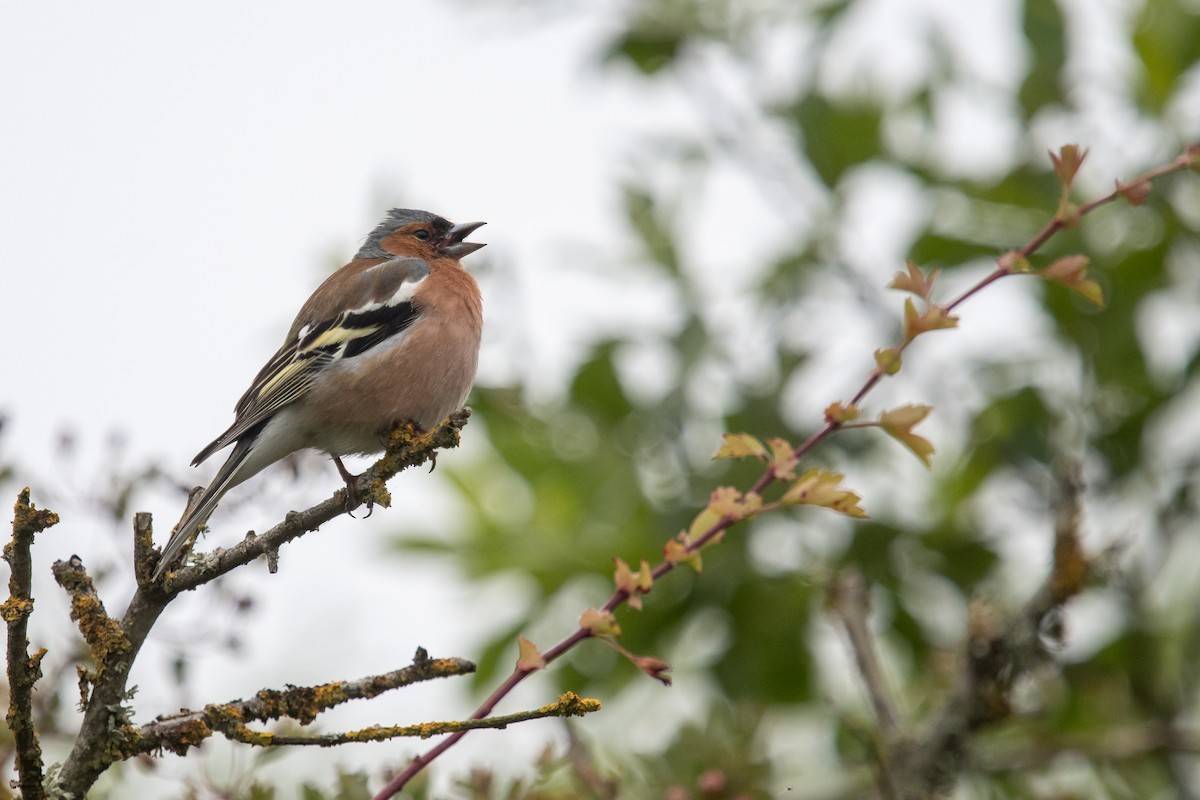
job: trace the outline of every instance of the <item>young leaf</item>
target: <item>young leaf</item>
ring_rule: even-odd
[[[681,533],[678,537],[667,542],[664,546],[664,558],[669,562],[676,565],[683,564],[688,564],[699,574],[702,570],[702,562],[699,552],[690,550],[685,542],[687,534]]]
[[[521,636],[518,637],[519,656],[517,662],[518,668],[527,671],[532,671],[544,669],[546,665],[545,659],[537,648],[532,642]]]
[[[720,522],[723,514],[717,512],[710,505],[699,513],[694,519],[687,533],[687,542],[690,544],[707,532]]]
[[[874,355],[877,366],[884,375],[894,375],[898,373],[902,364],[901,353],[899,349],[895,348],[883,348],[875,351]]]
[[[617,589],[626,593],[628,606],[636,610],[642,610],[642,604],[640,593],[646,591],[641,588],[641,575],[631,570],[628,564],[619,558],[614,558],[616,568],[614,578],[614,583]]]
[[[794,455],[792,446],[786,440],[776,437],[767,441],[771,451],[771,463],[776,477],[782,480],[791,480],[795,475],[794,471],[799,459]]]
[[[614,582],[617,589],[626,593],[628,605],[636,610],[641,610],[643,606],[640,595],[650,592],[653,585],[653,573],[647,561],[642,559],[639,572],[633,572],[627,563],[619,558],[614,558],[616,568],[614,578]]]
[[[902,329],[903,335],[903,339],[906,344],[911,341],[922,332],[920,325],[921,316],[918,312],[912,298],[905,298],[903,326]]]
[[[713,459],[733,459],[751,456],[765,460],[767,456],[767,450],[757,438],[749,434],[743,433],[739,434],[725,433],[723,436],[724,442],[715,454]]]
[[[1116,192],[1132,206],[1141,206],[1145,201],[1151,192],[1152,187],[1150,181],[1146,180],[1137,180],[1131,183],[1126,184],[1117,179],[1116,184]]]
[[[664,673],[671,668],[667,662],[651,656],[638,656],[633,658],[633,661],[640,670],[650,677],[661,682],[666,686],[670,686],[672,682],[670,677]]]
[[[652,569],[646,559],[641,559],[640,568],[637,574],[637,590],[643,594],[649,593],[652,590],[654,578]]]
[[[860,416],[860,411],[856,405],[845,405],[839,402],[834,402],[827,407],[825,411],[824,417],[827,422],[842,424],[852,421]]]
[[[906,271],[898,272],[888,286],[893,289],[909,292],[928,301],[931,296],[934,283],[939,273],[936,269],[930,272],[928,276],[919,269],[913,261],[909,260],[906,264]]]
[[[1061,147],[1057,157],[1053,152],[1049,153],[1056,173],[1064,189],[1069,189],[1073,182],[1075,176],[1087,155],[1087,150],[1081,150],[1077,144],[1069,144]]]
[[[589,630],[595,635],[601,635],[620,636],[620,627],[612,612],[590,608],[581,615],[579,622],[580,627]]]
[[[754,514],[762,507],[762,497],[756,493],[744,495],[734,487],[725,486],[716,488],[710,496],[710,501],[707,508],[715,514],[718,520],[722,517],[729,517],[734,520],[738,521]],[[694,536],[696,532],[688,532]]]
[[[886,411],[880,416],[880,423],[884,428],[899,429],[910,429],[925,419],[931,411],[933,407],[926,405],[910,404]]]
[[[780,501],[784,505],[796,505],[800,504],[820,506],[855,517],[867,517],[866,511],[858,505],[861,498],[857,493],[840,487],[843,475],[814,468],[806,472],[785,492]]]
[[[1000,256],[997,260],[997,264],[1001,269],[1010,274],[1024,274],[1032,271],[1032,266],[1027,257],[1016,251],[1008,251]]]
[[[957,327],[958,318],[947,313],[943,306],[935,305],[929,305],[924,313],[918,313],[911,298],[907,298],[905,304],[903,330],[904,339],[906,343],[911,341],[919,335],[929,331]]]
[[[1061,284],[1074,291],[1097,306],[1103,308],[1104,304],[1103,294],[1098,284],[1087,278],[1088,257],[1079,254],[1061,257],[1041,271],[1040,275],[1046,279]]]
[[[884,431],[910,449],[922,462],[928,468],[931,464],[931,458],[934,452],[934,446],[930,441],[919,435],[912,432],[912,428],[921,422],[932,410],[932,406],[922,405],[906,405],[885,412],[881,415],[880,424]]]

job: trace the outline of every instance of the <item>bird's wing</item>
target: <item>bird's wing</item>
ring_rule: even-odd
[[[237,440],[284,407],[305,395],[323,370],[340,359],[355,357],[409,328],[419,315],[412,298],[417,287],[430,271],[428,263],[418,257],[395,258],[342,276],[336,274],[319,287],[297,316],[286,342],[261,370],[236,406],[236,419],[232,426],[197,455],[192,464],[198,464],[220,449]]]

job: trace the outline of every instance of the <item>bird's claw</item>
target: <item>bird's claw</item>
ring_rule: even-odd
[[[350,517],[354,518],[353,510],[360,505],[358,498],[358,486],[361,475],[354,475],[347,470],[339,457],[334,456],[333,460],[338,471],[345,484],[345,510]],[[368,498],[367,503],[369,517],[373,506],[373,502]]]

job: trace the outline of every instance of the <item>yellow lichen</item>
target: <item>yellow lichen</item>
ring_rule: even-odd
[[[33,611],[33,599],[24,599],[11,597],[0,605],[0,615],[8,624],[16,621],[22,617],[27,616]]]

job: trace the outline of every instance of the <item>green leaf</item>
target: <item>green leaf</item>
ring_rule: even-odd
[[[1200,60],[1200,13],[1177,0],[1146,0],[1140,4],[1140,12],[1133,28],[1133,43],[1139,57],[1138,61],[1143,68],[1144,90],[1137,94],[1145,110],[1155,114],[1161,114],[1167,103],[1179,89],[1181,75]]]
[[[649,258],[654,262],[666,268],[673,275],[679,275],[681,266],[678,252],[675,244],[676,238],[669,218],[653,195],[640,187],[625,186],[624,195],[626,216],[645,247]]]
[[[878,108],[864,104],[832,101],[817,94],[810,94],[790,109],[790,114],[803,132],[805,149],[812,165],[827,186],[834,187],[849,167],[867,162],[879,156],[882,149],[880,138],[881,113]]]
[[[645,75],[654,75],[673,64],[684,41],[683,36],[677,31],[634,27],[613,41],[608,48],[607,60],[626,59]]]
[[[1058,3],[1053,0],[1024,0],[1023,31],[1032,55],[1028,73],[1019,91],[1019,100],[1025,118],[1029,119],[1044,106],[1052,104],[1062,104],[1062,74],[1066,59],[1066,33],[1064,20]]]
[[[579,405],[596,413],[609,422],[614,422],[625,418],[632,412],[632,405],[626,395],[617,375],[614,363],[616,343],[609,342],[599,345],[594,351],[590,360],[581,366],[571,387],[571,397]]]

